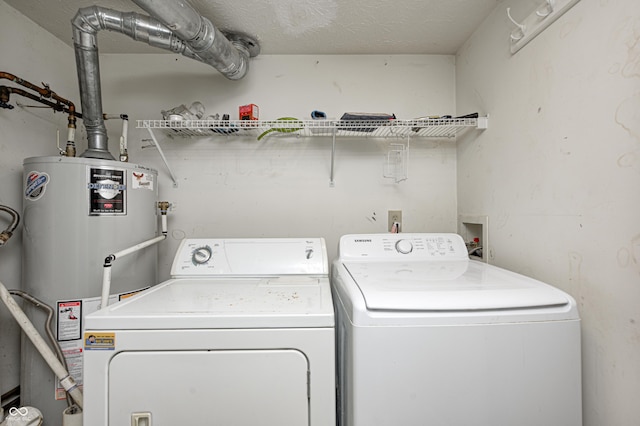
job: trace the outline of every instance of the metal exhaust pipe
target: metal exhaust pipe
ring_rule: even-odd
[[[103,117],[97,36],[98,31],[105,29],[127,35],[133,39],[201,61],[214,67],[229,79],[236,80],[244,77],[248,68],[248,59],[259,54],[259,44],[250,37],[240,34],[231,34],[231,42],[205,18],[184,1],[178,2],[173,1],[155,2],[134,1],[150,13],[158,16],[156,19],[133,12],[123,12],[95,6],[80,9],[72,20],[74,45],[83,117],[88,139],[88,148],[80,157],[98,158],[115,160],[108,149],[108,139]]]
[[[164,0],[133,0],[133,2],[162,23],[187,44],[196,55],[204,62],[214,67],[231,80],[237,80],[243,78],[247,71],[249,58],[258,55],[260,50],[258,42],[247,35],[228,32],[226,36],[219,30],[206,18],[202,16],[186,1]]]

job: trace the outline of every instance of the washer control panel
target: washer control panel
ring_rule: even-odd
[[[267,238],[245,239],[215,239],[199,238],[183,240],[178,249],[171,270],[172,277],[195,276],[219,276],[224,275],[243,276],[294,275],[309,274],[328,275],[328,262],[325,241],[321,238]]]
[[[411,233],[401,234],[374,234],[346,235],[341,238],[339,247],[340,259],[397,259],[401,258],[419,260],[468,260],[468,252],[461,236],[451,233]]]

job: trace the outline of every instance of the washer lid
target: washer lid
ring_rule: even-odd
[[[382,262],[352,261],[343,264],[359,288],[363,296],[368,310],[403,311],[467,311],[535,308],[566,305],[571,302],[562,291],[538,281],[497,267],[476,261]]]
[[[86,329],[146,330],[157,329],[273,328],[330,327],[334,325],[332,300],[328,278],[304,276],[285,276],[257,278],[198,278],[172,279],[144,291],[137,295],[86,316]]]

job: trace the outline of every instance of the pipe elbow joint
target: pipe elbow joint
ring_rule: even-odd
[[[73,28],[82,32],[93,34],[97,33],[100,29],[99,18],[100,7],[95,5],[79,9],[76,14],[71,21]]]
[[[114,260],[115,262],[116,256],[113,254],[111,254],[107,256],[104,261],[104,267],[111,267],[113,262]]]

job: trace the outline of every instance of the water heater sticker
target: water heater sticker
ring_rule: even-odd
[[[150,173],[146,173],[142,171],[133,171],[132,174],[131,185],[132,189],[143,189],[154,190],[154,175]]]
[[[82,391],[83,388],[82,384],[82,372],[83,364],[82,360],[83,352],[83,348],[73,345],[69,347],[62,347],[62,352],[67,366],[67,370],[74,379]],[[62,400],[66,399],[67,394],[59,379],[56,379],[55,396],[55,400]]]
[[[25,184],[25,198],[29,200],[35,201],[43,196],[50,179],[48,174],[42,172],[32,171],[28,173],[27,178]]]
[[[57,315],[58,319],[57,324],[57,341],[63,341],[76,340],[81,338],[82,322],[82,303],[79,299],[75,301],[66,301],[57,303]]]
[[[60,300],[56,302],[57,308],[57,339],[66,361],[70,373],[81,390],[83,386],[83,352],[90,349],[115,350],[115,333],[107,333],[85,332],[84,327],[86,316],[97,311],[101,308],[101,297],[94,297],[77,300]],[[146,287],[122,293],[112,294],[109,297],[109,305],[133,296],[150,287]],[[66,391],[57,379],[55,385],[55,400],[66,400]],[[104,337],[104,340],[97,340],[99,336]]]
[[[126,175],[124,170],[120,169],[113,169],[88,167],[88,179],[89,215],[93,216],[110,215],[126,215]]]

